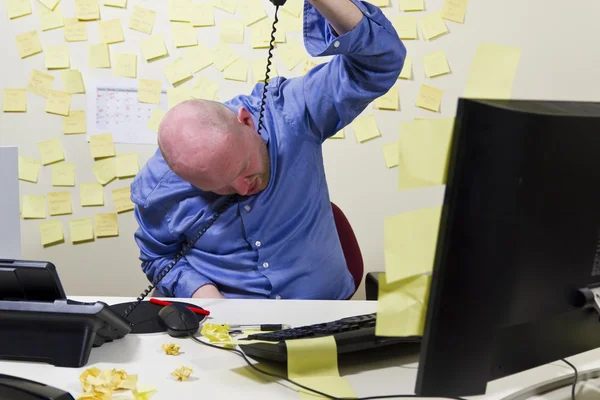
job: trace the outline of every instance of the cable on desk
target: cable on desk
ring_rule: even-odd
[[[331,400],[374,400],[383,399],[406,398],[418,398],[423,399],[427,397],[410,394],[400,395],[388,395],[374,396],[355,398],[357,397],[349,398],[342,398],[333,396],[305,386],[294,381],[285,376],[262,370],[249,361],[245,354],[239,349],[223,347],[211,344],[203,341],[191,334],[190,333],[190,338],[194,341],[209,347],[232,352],[242,357],[249,366],[256,371],[262,374],[272,377],[284,380],[294,385],[324,397]],[[447,397],[448,399],[459,400],[466,400],[459,397]]]
[[[562,361],[572,368],[574,370],[575,376],[573,384],[571,390],[571,399],[574,400],[575,400],[576,396],[575,398],[576,385],[578,381],[578,371],[576,367],[571,363],[565,359],[564,358],[560,360]]]

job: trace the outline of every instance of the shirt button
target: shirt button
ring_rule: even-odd
[[[247,205],[243,208],[248,212],[250,212],[251,208],[251,206],[249,205]]]
[[[269,267],[269,263],[267,262],[263,262],[262,266],[265,268],[268,268]]]
[[[278,294],[276,297],[276,300],[280,300],[281,298],[280,294],[279,296]]]
[[[262,243],[260,241],[256,241],[255,244],[256,247],[260,247]]]
[[[337,48],[340,46],[340,42],[339,41],[335,41],[334,43],[334,47]]]

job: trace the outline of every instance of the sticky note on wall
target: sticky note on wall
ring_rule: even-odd
[[[80,188],[80,201],[82,207],[89,206],[100,206],[104,205],[104,194],[103,187],[100,183],[90,182],[85,183],[81,183]]]
[[[28,182],[37,183],[39,175],[39,171],[41,166],[41,161],[30,157],[18,156],[18,173],[19,179]]]
[[[98,238],[103,237],[107,237],[118,236],[119,232],[118,227],[118,221],[116,213],[105,213],[103,214],[97,214],[94,216],[95,228],[96,235]]]
[[[112,197],[114,206],[117,213],[120,213],[133,210],[134,208],[134,203],[130,200],[131,195],[129,186],[121,188],[115,189],[112,192]]]
[[[91,154],[94,159],[109,157],[115,156],[115,149],[112,134],[108,133],[104,134],[98,134],[90,136],[90,144]]]
[[[63,134],[77,134],[86,133],[87,130],[86,125],[86,121],[85,110],[70,110],[69,116],[63,117]]]
[[[139,171],[139,159],[137,153],[129,153],[125,154],[121,154],[116,156],[116,173],[117,177],[121,179],[135,176]]]
[[[49,211],[50,216],[63,215],[68,214],[72,214],[72,207],[71,196],[69,191],[61,191],[57,192],[49,192],[47,196],[48,197]]]
[[[72,243],[80,243],[94,240],[93,225],[92,218],[83,218],[79,219],[74,219],[69,221],[70,231],[70,235]]]
[[[152,10],[135,5],[133,9],[129,22],[129,28],[143,33],[150,34],[152,33],[153,28],[156,17],[156,12]]]
[[[379,130],[374,115],[368,115],[360,117],[356,118],[351,124],[354,130],[357,141],[361,143],[382,136]]]
[[[25,89],[17,88],[5,88],[3,91],[3,112],[26,112],[27,108],[27,95]]]
[[[60,161],[64,160],[64,154],[63,150],[62,145],[59,138],[54,138],[46,141],[38,142],[38,147],[41,157],[42,165],[48,165]]]
[[[52,186],[75,186],[75,164],[68,162],[62,162],[60,163],[54,164],[51,166],[52,172]]]
[[[464,23],[466,13],[468,4],[468,0],[444,0],[444,4],[442,10],[442,18],[450,20],[459,23]]]
[[[24,219],[42,219],[46,218],[46,196],[38,195],[24,195],[22,201],[22,215]]]
[[[58,244],[64,242],[64,237],[62,225],[61,221],[57,219],[44,222],[39,224],[39,229],[41,238],[41,242],[42,246],[48,246]]]
[[[115,158],[108,158],[106,159],[100,160],[94,163],[91,168],[94,175],[100,184],[105,185],[109,183],[116,178],[116,165]]]
[[[33,69],[30,76],[28,83],[27,90],[40,96],[47,98],[48,96],[49,90],[51,90],[55,78],[51,75],[35,69]]]
[[[489,43],[480,43],[474,56],[469,72],[464,93],[464,97],[469,98],[486,98],[509,99],[511,98],[513,84],[521,54],[521,49],[514,47]]]

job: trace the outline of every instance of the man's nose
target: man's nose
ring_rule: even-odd
[[[235,181],[233,187],[234,185],[234,189],[239,195],[244,196],[248,193],[249,187],[249,185],[246,179],[240,179],[236,181]]]

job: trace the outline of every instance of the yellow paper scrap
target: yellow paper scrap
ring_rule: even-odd
[[[251,65],[253,73],[254,81],[257,82],[265,82],[265,75],[267,59],[264,58],[262,59],[253,60]],[[270,68],[269,74],[269,78],[271,79],[279,75],[278,74],[275,64],[271,63]]]
[[[465,16],[467,10],[468,0],[444,0],[444,4],[442,10],[442,17],[445,19],[460,23],[464,23]]]
[[[278,46],[278,52],[276,53],[279,58],[284,64],[288,70],[292,70],[300,63],[309,57],[304,47],[297,39],[294,39],[289,41],[285,44]]]
[[[230,328],[228,324],[220,324],[206,323],[202,325],[201,332],[202,336],[206,337],[211,343],[219,343],[232,341],[229,333]]]
[[[127,0],[103,0],[103,4],[106,6],[120,8],[126,8],[127,6]]]
[[[37,143],[41,158],[42,165],[48,165],[60,161],[64,161],[64,155],[63,148],[61,142],[59,138],[49,139],[51,140],[42,141]]]
[[[380,97],[375,100],[375,105],[378,109],[393,110],[399,110],[399,89],[397,85],[394,85],[387,93]]]
[[[149,400],[156,391],[156,388],[150,385],[140,385],[131,391],[134,396],[134,400]]]
[[[52,186],[75,186],[75,164],[68,162],[62,162],[54,164],[51,168],[52,174]]]
[[[106,159],[100,160],[94,163],[91,168],[94,175],[100,184],[105,185],[109,183],[116,178],[116,165],[115,158],[108,158]]]
[[[39,0],[41,4],[45,6],[48,10],[54,10],[58,4],[59,2],[59,0]]]
[[[55,7],[54,11],[44,7],[39,7],[40,23],[40,27],[42,31],[46,31],[62,27],[64,26],[64,20],[60,5],[60,4]]]
[[[213,6],[232,14],[236,13],[237,4],[237,0],[213,0]]]
[[[192,97],[189,87],[185,86],[173,88],[167,88],[168,105],[169,110],[181,102],[191,99]]]
[[[42,219],[46,218],[46,196],[40,195],[23,195],[22,211],[22,215],[24,219]]]
[[[64,33],[64,37],[65,41],[69,42],[88,41],[87,26],[84,22],[80,21],[76,18],[65,18]]]
[[[213,61],[216,67],[222,72],[226,67],[230,65],[237,60],[239,56],[235,54],[231,47],[225,43],[220,43],[217,47],[212,50]]]
[[[166,355],[177,355],[179,354],[180,346],[173,343],[168,343],[170,344],[164,344],[162,345],[162,349],[164,350]]]
[[[221,42],[224,42],[238,44],[244,44],[244,31],[245,31],[243,22],[238,20],[222,20],[220,24],[220,38]]]
[[[110,369],[100,370],[95,367],[86,369],[79,377],[85,393],[81,398],[91,399],[95,400],[102,399],[112,399],[112,392],[118,392],[124,390],[128,390],[146,393],[150,391],[145,388],[137,387],[138,380],[138,376],[133,374],[129,374],[124,370]],[[140,397],[135,394],[136,400]]]
[[[300,17],[302,13],[304,5],[304,1],[302,0],[287,0],[282,8],[282,10],[286,12],[295,17]]]
[[[193,87],[191,93],[191,97],[198,99],[215,100],[219,87],[217,83],[204,76],[199,74]]]
[[[55,78],[51,75],[35,69],[33,69],[30,76],[28,83],[27,90],[31,92],[46,98],[48,97],[48,93],[52,86]]]
[[[112,20],[100,21],[98,23],[99,41],[102,43],[110,44],[122,42],[124,41],[124,36],[122,28],[120,19],[110,19]]]
[[[451,72],[447,60],[444,50],[424,55],[423,58],[425,74],[429,78],[446,74]]]
[[[385,274],[380,274],[379,283],[378,306],[377,311],[375,335],[389,337],[422,336],[423,334],[431,281],[431,275],[421,275],[408,278],[392,283],[386,283]]]
[[[408,80],[412,79],[412,56],[406,56],[403,67],[399,76],[398,79],[404,79]]]
[[[152,33],[153,27],[156,17],[156,12],[152,10],[135,5],[132,12],[129,22],[129,28],[143,33],[150,34]]]
[[[113,140],[111,132],[104,134],[95,134],[90,136],[90,144],[91,154],[94,159],[109,157],[115,156],[115,149]]]
[[[239,5],[239,13],[241,14],[244,25],[249,26],[267,17],[267,14],[264,9],[260,0],[243,0]]]
[[[190,22],[172,22],[172,35],[175,46],[179,48],[182,47],[196,46],[198,43],[196,32]]]
[[[65,92],[73,94],[81,93],[85,93],[85,88],[80,70],[70,69],[71,70],[62,71],[62,77],[64,89]]]
[[[345,138],[344,129],[341,129],[335,134],[330,137],[330,139],[343,139]]]
[[[400,131],[398,143],[399,161],[398,186],[399,190],[443,185],[446,181],[449,152],[455,118],[436,118],[412,121],[400,124]]]
[[[384,144],[383,148],[384,158],[387,168],[391,168],[396,167],[399,163],[398,144],[395,142]]]
[[[48,194],[49,212],[50,216],[63,215],[68,214],[72,214],[72,207],[71,196],[69,191],[62,191],[60,192],[49,192]]]
[[[139,171],[139,161],[137,153],[128,153],[124,154],[116,155],[116,173],[117,177],[121,179],[135,176]]]
[[[116,76],[120,76],[133,78],[137,78],[137,55],[130,53],[113,53],[113,62],[114,64],[113,71]]]
[[[141,50],[144,57],[148,62],[168,55],[168,52],[165,45],[162,35],[153,35],[141,41]]]
[[[26,89],[8,88],[3,89],[3,112],[26,112],[27,108],[27,98]]]
[[[238,59],[223,71],[223,76],[225,79],[245,82],[247,81],[248,69],[249,63],[247,58],[242,58]]]
[[[30,15],[32,12],[29,0],[6,0],[6,6],[7,12],[9,19],[13,19],[28,15]]]
[[[89,21],[96,20],[100,19],[100,14],[97,0],[75,0],[75,10],[76,18],[81,21]]]
[[[190,68],[190,72],[195,73],[207,67],[213,63],[213,54],[203,43],[199,43],[198,45],[186,50],[184,58]]]
[[[112,197],[114,206],[117,213],[120,213],[133,210],[134,208],[134,203],[130,200],[131,195],[129,186],[121,188],[112,190]]]
[[[190,17],[191,1],[187,0],[168,0],[168,16],[170,21],[190,22]]]
[[[382,136],[379,130],[374,115],[368,115],[366,116],[358,117],[351,124],[354,130],[357,141],[361,143]]]
[[[69,116],[71,101],[71,94],[60,91],[50,89],[48,93],[48,97],[46,103],[45,111],[48,113],[56,114],[65,116]]]
[[[417,21],[416,16],[399,15],[392,18],[392,23],[398,34],[400,39],[409,40],[418,40]]]
[[[96,237],[107,237],[118,236],[119,232],[118,227],[117,213],[104,213],[102,214],[96,214],[94,217],[95,225],[94,229],[96,233]]]
[[[419,19],[419,25],[422,32],[424,36],[427,40],[431,40],[440,36],[448,32],[448,30],[441,16],[441,14],[439,11],[430,14],[426,16]]]
[[[21,180],[34,183],[37,183],[39,175],[39,171],[41,166],[41,161],[33,158],[18,155],[18,178]]]
[[[154,108],[150,117],[148,121],[147,127],[156,133],[160,132],[159,131],[160,123],[166,114],[166,112],[160,108]]]
[[[78,219],[74,219],[69,221],[70,229],[70,234],[71,240],[73,244],[78,243],[86,242],[94,240],[93,225],[92,218],[82,218]]]
[[[88,59],[89,67],[94,68],[110,68],[111,66],[109,50],[108,44],[103,43],[97,44],[90,44],[88,47]]]
[[[511,98],[513,84],[521,54],[521,49],[509,46],[487,43],[480,43],[477,49],[471,65],[464,93],[464,97],[471,98],[486,98],[507,99]]]
[[[189,67],[183,58],[179,57],[171,62],[165,65],[163,69],[168,81],[173,85],[175,85],[181,82],[193,78]]]
[[[41,43],[38,36],[37,31],[33,30],[34,31],[29,31],[16,36],[15,39],[16,39],[17,47],[20,58],[25,58],[42,52],[42,48]]]
[[[422,11],[425,9],[424,4],[424,0],[400,0],[400,9],[403,11]]]
[[[80,199],[82,207],[89,206],[100,206],[104,205],[104,196],[103,187],[100,183],[92,182],[86,183],[81,183],[80,188]]]
[[[48,46],[45,53],[46,57],[46,69],[66,69],[70,68],[70,64],[69,47],[66,45],[59,45],[57,46]]]
[[[172,375],[176,377],[178,381],[187,381],[193,372],[192,368],[187,367],[185,366],[181,366],[174,371],[173,370]]]
[[[62,226],[62,222],[57,219],[40,223],[39,227],[41,238],[41,242],[42,246],[47,246],[56,244],[60,243],[64,241],[64,236]]]
[[[443,94],[443,90],[430,86],[422,84],[416,103],[417,106],[435,112],[439,112]]]
[[[215,22],[214,17],[214,9],[212,3],[192,3],[190,10],[190,21],[193,27],[199,27],[214,26]]]
[[[154,104],[159,104],[160,100],[162,84],[160,81],[154,80],[140,79],[138,89],[138,99],[140,102]]]

